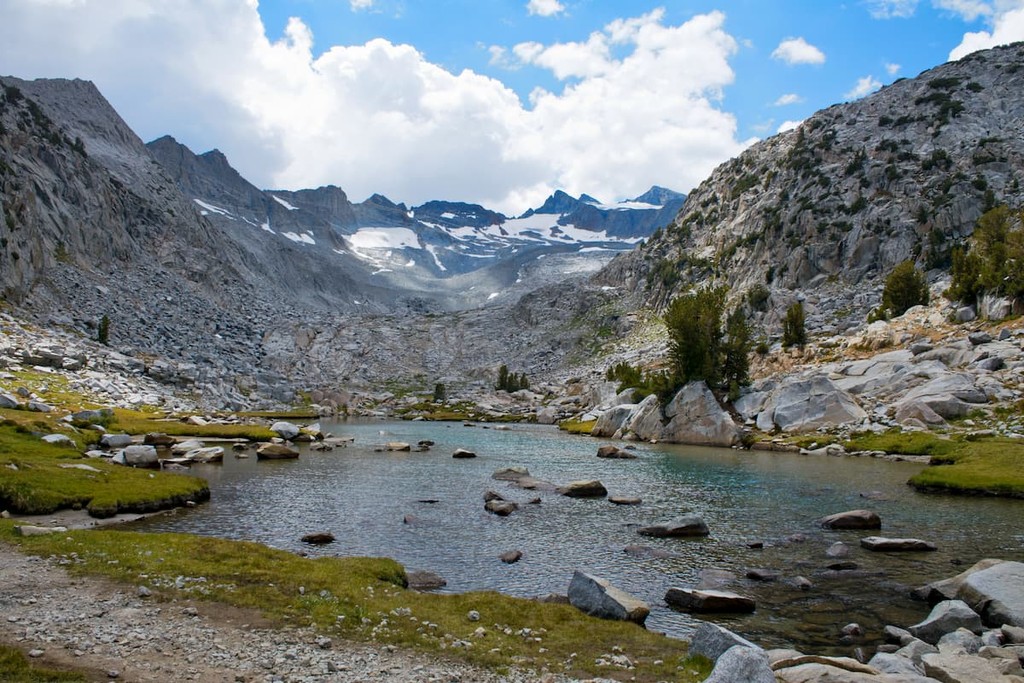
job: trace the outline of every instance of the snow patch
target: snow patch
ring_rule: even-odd
[[[315,245],[316,243],[312,235],[308,232],[304,233],[300,235],[293,232],[286,232],[281,234],[288,239],[297,243],[303,243],[311,245]]]
[[[229,211],[198,199],[192,200],[206,211],[199,212],[203,215],[208,215],[208,213],[215,213],[229,218],[234,219],[233,215]]]
[[[344,238],[352,249],[397,249],[408,248],[421,249],[419,241],[415,232],[407,228],[382,228],[373,227],[369,228],[362,228],[352,235]]]
[[[290,211],[300,210],[283,199],[273,195],[271,195],[272,198],[285,208]]]
[[[492,300],[496,298],[501,295],[497,292],[494,292],[490,294],[489,293],[488,300]]]
[[[272,234],[276,234],[276,232],[272,229],[271,228],[269,222],[265,222],[260,225],[262,229]]]

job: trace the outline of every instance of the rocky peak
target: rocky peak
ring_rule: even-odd
[[[977,53],[895,83],[862,100],[830,107],[811,116],[798,129],[762,141],[719,167],[690,194],[676,219],[641,249],[613,261],[599,277],[604,282],[627,286],[640,301],[660,308],[676,293],[711,278],[730,285],[735,296],[760,285],[780,293],[780,304],[795,290],[810,292],[829,284],[847,302],[873,288],[896,264],[911,258],[923,269],[947,268],[950,248],[970,234],[977,218],[988,208],[1003,203],[1018,205],[1024,198],[1021,186],[1024,148],[1024,43]],[[863,322],[865,310],[855,310],[851,317]]]
[[[680,202],[685,200],[686,195],[660,186],[653,186],[647,191],[630,201],[660,206],[673,202]]]

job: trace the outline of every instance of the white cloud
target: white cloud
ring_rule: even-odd
[[[861,98],[881,88],[882,83],[872,76],[868,75],[858,79],[857,83],[851,90],[844,94],[844,97],[849,100]]]
[[[891,76],[895,76],[901,69],[901,65],[897,63],[888,63],[884,64],[886,72]]]
[[[957,60],[976,51],[1024,40],[1024,2],[1018,1],[1009,6],[1006,2],[996,6],[995,14],[992,18],[992,26],[991,31],[966,32],[960,44],[950,52],[949,60]]]
[[[314,57],[312,32],[298,19],[291,20],[282,39],[268,40],[254,0],[180,0],[174,3],[151,3],[140,0],[79,0],[73,5],[29,2],[6,4],[0,28],[0,62],[6,72],[23,77],[78,77],[92,79],[144,140],[170,133],[199,153],[217,146],[240,172],[259,186],[293,189],[335,183],[357,201],[376,191],[412,204],[435,198],[477,201],[514,213],[538,203],[554,188],[611,199],[637,195],[656,183],[687,191],[702,180],[716,165],[741,151],[745,143],[736,139],[736,119],[721,108],[722,91],[735,78],[729,61],[738,48],[719,12],[697,16],[678,26],[666,25],[660,12],[614,22],[580,43],[518,45],[504,53],[491,49],[491,56],[531,64],[567,79],[560,92],[535,90],[528,107],[502,82],[467,70],[455,74],[430,62],[414,47],[377,39],[363,45],[333,46]]]
[[[372,8],[375,0],[350,0],[350,6],[353,11],[357,11],[364,10]]]
[[[527,7],[529,14],[547,17],[556,15],[565,11],[565,6],[557,0],[529,0]]]
[[[805,99],[799,95],[793,93],[789,93],[781,96],[774,102],[774,106],[785,106],[802,103]]]
[[[782,61],[790,65],[805,64],[823,64],[826,60],[825,54],[818,48],[810,44],[802,37],[783,39],[772,53],[772,58]]]
[[[877,19],[908,18],[913,16],[916,10],[918,4],[918,0],[865,0],[868,10],[872,17]]]
[[[937,8],[945,10],[956,14],[966,21],[973,21],[981,17],[989,17],[994,13],[994,9],[991,3],[983,0],[933,0],[933,5]]]
[[[801,120],[788,120],[781,123],[776,132],[781,133],[787,132],[795,129],[800,126],[804,122]]]

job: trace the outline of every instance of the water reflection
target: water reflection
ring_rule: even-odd
[[[766,645],[835,651],[841,627],[857,620],[875,636],[885,623],[910,624],[920,619],[928,609],[906,597],[908,587],[950,575],[984,556],[1024,560],[1020,501],[925,496],[904,485],[921,466],[852,458],[831,458],[661,445],[637,445],[638,460],[601,460],[594,456],[601,441],[565,435],[550,427],[516,426],[507,431],[445,423],[370,423],[323,424],[325,430],[355,437],[355,443],[332,452],[304,452],[298,461],[226,460],[223,465],[197,466],[195,472],[211,480],[212,501],[195,509],[145,521],[137,529],[181,531],[258,541],[279,548],[328,555],[391,556],[410,568],[433,570],[448,579],[448,591],[493,589],[524,597],[565,592],[574,569],[583,569],[605,577],[653,605],[648,627],[684,637],[698,621],[665,607],[662,599],[667,588],[694,586],[704,568],[718,568],[738,575],[730,588],[757,598],[756,613],[727,620],[729,626]],[[939,552],[901,555],[868,553],[857,546],[861,533],[822,531],[814,522],[824,514],[867,506],[881,514],[884,535],[922,537],[939,545]],[[497,468],[525,465],[534,477],[556,483],[598,477],[613,495],[642,497],[639,507],[617,507],[603,500],[583,500],[520,490],[490,477]],[[654,539],[637,536],[635,527],[665,521],[685,511],[703,515],[712,532],[707,539]],[[850,544],[857,571],[830,572],[825,551],[837,539]],[[520,510],[506,519],[485,513],[482,495],[490,488],[521,504]],[[429,453],[378,453],[372,447],[387,441],[417,442],[424,438],[437,443]],[[330,530],[338,541],[322,548],[311,548],[298,541],[304,533]],[[780,581],[759,584],[743,577],[751,567],[778,571]],[[664,551],[671,557],[634,557],[622,550],[637,543]],[[508,550],[523,551],[522,561],[505,566],[497,557]],[[455,448],[468,448],[480,456],[469,461],[450,458]],[[814,586],[806,592],[790,582],[801,575]],[[764,544],[762,551],[747,547],[756,541]],[[539,494],[541,504],[527,504]]]

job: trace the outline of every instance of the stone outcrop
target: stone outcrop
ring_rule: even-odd
[[[939,602],[932,610],[926,619],[918,624],[909,627],[908,631],[916,637],[928,643],[933,644],[937,643],[942,636],[961,628],[965,628],[974,633],[981,633],[983,626],[980,616],[965,603],[959,600]]]
[[[1024,563],[1016,562],[1003,562],[992,567],[975,572],[966,577],[957,593],[958,597],[980,614],[985,622],[993,626],[1007,624],[1018,627],[1024,627]]]
[[[802,432],[813,431],[823,427],[835,427],[840,425],[860,422],[866,418],[867,414],[848,392],[844,391],[828,378],[819,375],[807,379],[795,378],[786,378],[768,395],[755,418],[759,429],[767,432],[777,428],[787,432]]]
[[[746,683],[776,683],[776,678],[769,664],[767,654],[762,650],[741,646],[734,646],[720,656],[710,676],[706,679],[704,683],[735,683],[739,681]]]
[[[631,621],[642,625],[651,611],[649,606],[636,598],[610,584],[607,580],[576,570],[570,583],[568,594],[570,604],[588,614],[602,618]]]
[[[751,598],[728,591],[705,589],[688,589],[670,588],[665,595],[665,602],[675,608],[685,611],[703,613],[749,613],[755,610],[755,601]]]

